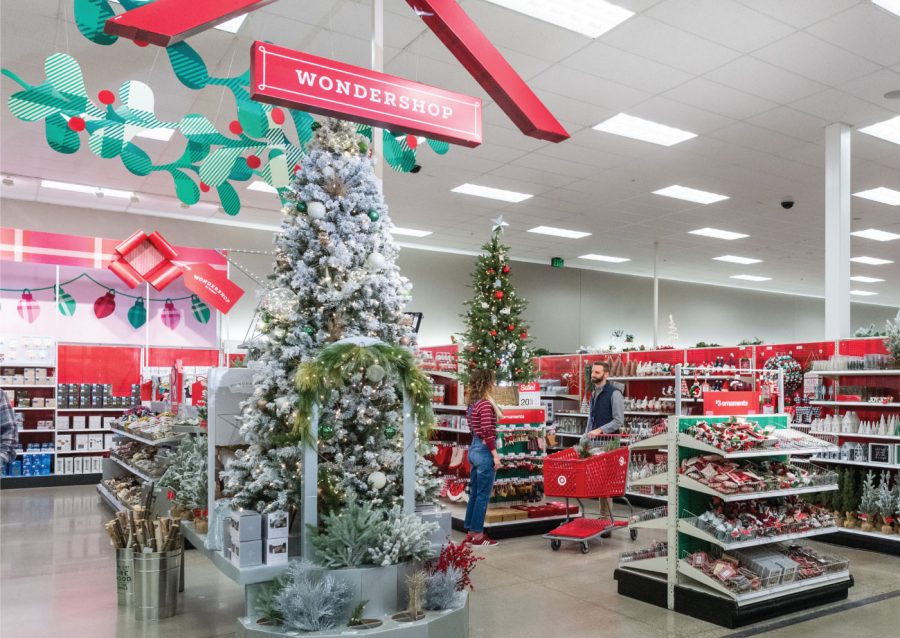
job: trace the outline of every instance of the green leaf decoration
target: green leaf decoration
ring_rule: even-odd
[[[440,155],[444,155],[449,151],[450,147],[449,143],[442,141],[427,139],[427,142],[430,148],[436,153]]]
[[[220,148],[212,152],[203,163],[200,169],[200,179],[205,183],[211,186],[218,186],[226,181],[236,160],[244,161],[244,153],[247,152],[245,148]]]
[[[69,128],[68,122],[64,116],[59,113],[55,113],[46,119],[45,124],[45,131],[47,142],[52,149],[60,153],[69,154],[75,153],[79,150],[81,142],[79,134]]]
[[[243,128],[245,135],[255,138],[262,138],[266,136],[269,128],[269,122],[266,109],[261,103],[248,100],[238,102],[238,120]]]
[[[184,85],[192,89],[202,89],[207,85],[209,78],[207,67],[198,53],[183,41],[167,47],[166,51],[175,74]]]
[[[129,310],[127,314],[128,320],[130,324],[134,329],[138,329],[143,326],[147,319],[147,313],[143,298],[137,298],[133,306]]]
[[[193,315],[198,322],[202,324],[205,324],[209,322],[211,315],[210,309],[207,304],[200,300],[200,298],[196,295],[192,295],[191,300],[192,304],[191,307]]]
[[[236,191],[232,185],[226,181],[217,186],[217,192],[223,209],[228,215],[233,216],[237,215],[240,211],[241,205],[240,199]]]
[[[7,103],[12,115],[25,121],[37,121],[58,112],[63,112],[69,116],[82,114],[92,117],[102,118],[105,114],[88,99],[84,85],[81,68],[72,57],[57,52],[48,57],[45,62],[46,81],[40,85],[25,85],[26,89],[12,95]]]
[[[58,291],[57,300],[59,312],[66,317],[70,317],[74,315],[76,308],[76,301],[69,293],[65,292],[63,288],[59,286]]]
[[[135,175],[144,176],[148,175],[154,169],[153,164],[148,154],[133,143],[129,143],[124,146],[121,154],[123,163],[127,169]]]
[[[176,194],[180,201],[188,205],[192,205],[198,202],[200,197],[200,191],[198,185],[188,175],[177,169],[172,169],[170,172],[175,184]]]
[[[116,42],[119,37],[104,33],[104,26],[107,19],[114,17],[115,13],[107,0],[74,0],[74,15],[76,24],[79,30],[84,36],[95,44],[107,46]]]
[[[124,147],[125,125],[118,123],[110,123],[110,124],[96,131],[90,135],[89,142],[89,146],[94,153],[100,157],[107,159],[119,156],[122,152]]]
[[[227,179],[241,182],[250,180],[253,176],[253,172],[248,166],[244,157],[242,155],[235,158]]]
[[[396,170],[403,172],[408,172],[416,165],[416,157],[415,152],[403,143],[403,146],[386,128],[382,133],[384,147],[383,152],[385,160]]]

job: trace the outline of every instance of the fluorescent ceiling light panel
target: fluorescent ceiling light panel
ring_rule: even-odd
[[[860,263],[868,265],[885,265],[893,263],[893,261],[884,259],[865,256],[860,257],[850,258],[850,262]]]
[[[900,16],[900,0],[872,0],[874,4],[875,4],[896,15]]]
[[[487,0],[492,3],[581,34],[592,38],[596,38],[617,26],[634,15],[634,12],[602,0]]]
[[[865,276],[852,276],[849,280],[862,283],[875,283],[884,282],[885,280],[883,279]]]
[[[706,227],[692,231],[689,231],[689,234],[693,234],[727,240],[734,240],[749,237],[749,235],[735,232]]]
[[[118,190],[57,181],[51,180],[45,180],[41,179],[41,186],[45,188],[59,190],[84,193],[94,195],[98,195],[129,199],[135,194],[130,191]]]
[[[698,136],[693,133],[622,113],[620,113],[594,126],[596,130],[665,146],[671,146]]]
[[[678,185],[674,185],[653,192],[654,194],[693,202],[703,204],[709,204],[729,199],[727,196],[695,189]]]
[[[432,231],[414,229],[408,228],[398,227],[394,226],[392,230],[392,234],[396,235],[416,237],[425,237],[432,234]]]
[[[741,274],[732,276],[729,278],[757,282],[768,281],[772,278],[767,277],[752,275]]]
[[[513,203],[517,203],[533,197],[533,195],[472,184],[466,183],[450,190],[453,192],[499,200]]]
[[[749,258],[731,255],[726,255],[722,256],[713,258],[714,260],[745,265],[749,265],[759,263],[761,263],[763,260],[753,258]]]
[[[893,206],[900,206],[900,191],[884,187],[878,187],[878,188],[862,191],[854,194],[854,196],[871,200]]]
[[[526,231],[532,233],[541,234],[572,239],[579,239],[592,235],[590,233],[546,226],[539,226]]]
[[[866,230],[851,232],[853,236],[884,242],[887,241],[892,241],[900,238],[900,234],[893,233],[871,228]]]
[[[626,262],[631,260],[628,258],[616,257],[597,254],[588,254],[578,257],[581,259],[605,262],[616,263],[621,263]]]
[[[169,141],[172,137],[174,135],[175,129],[163,128],[156,128],[152,129],[143,129],[135,135],[135,137],[163,141]]]
[[[873,296],[878,294],[878,293],[870,291],[858,290],[850,290],[849,294],[857,296]]]
[[[259,180],[256,180],[250,184],[247,188],[247,190],[250,190],[268,193],[277,193],[277,189],[276,189],[267,183]]]
[[[885,140],[896,144],[900,144],[900,115],[893,118],[859,129],[859,131]]]

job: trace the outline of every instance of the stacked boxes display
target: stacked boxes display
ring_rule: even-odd
[[[226,530],[225,539],[230,555],[231,562],[239,568],[255,566],[262,564],[262,517],[257,512],[234,512],[228,520],[228,526]]]
[[[263,559],[265,563],[271,565],[287,563],[289,554],[289,519],[287,511],[275,511],[266,514],[263,523]]]

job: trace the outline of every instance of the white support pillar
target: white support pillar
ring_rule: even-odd
[[[826,233],[825,256],[825,339],[837,339],[850,337],[850,246],[851,214],[850,208],[851,128],[848,124],[836,123],[826,127],[826,180],[825,217]]]
[[[320,410],[318,405],[313,405],[312,412],[310,416],[310,439],[303,442],[304,457],[302,467],[302,479],[301,488],[302,492],[301,511],[301,556],[312,561],[314,553],[310,535],[310,527],[315,528],[318,524],[318,437],[319,415]]]
[[[372,26],[371,59],[372,71],[383,72],[384,62],[383,58],[384,44],[384,15],[383,0],[372,0]],[[375,162],[374,167],[376,176],[381,182],[383,192],[383,177],[384,167],[382,129],[372,127],[372,151]]]
[[[653,349],[655,350],[658,346],[659,311],[659,292],[658,269],[658,242],[654,242],[653,265]]]
[[[402,465],[403,489],[403,511],[407,513],[413,513],[415,509],[415,493],[416,481],[415,472],[417,436],[415,419],[413,415],[413,403],[408,395],[404,390],[403,401],[403,442]]]

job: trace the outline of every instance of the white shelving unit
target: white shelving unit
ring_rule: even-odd
[[[847,376],[900,376],[900,369],[887,369],[883,370],[873,369],[867,370],[836,370],[818,371],[814,370],[807,373],[812,375],[836,377]]]
[[[864,407],[872,410],[889,409],[895,409],[900,408],[900,403],[896,402],[886,403],[878,403],[863,401],[824,401],[814,400],[809,403],[814,406],[833,407],[839,408],[844,407]]]

